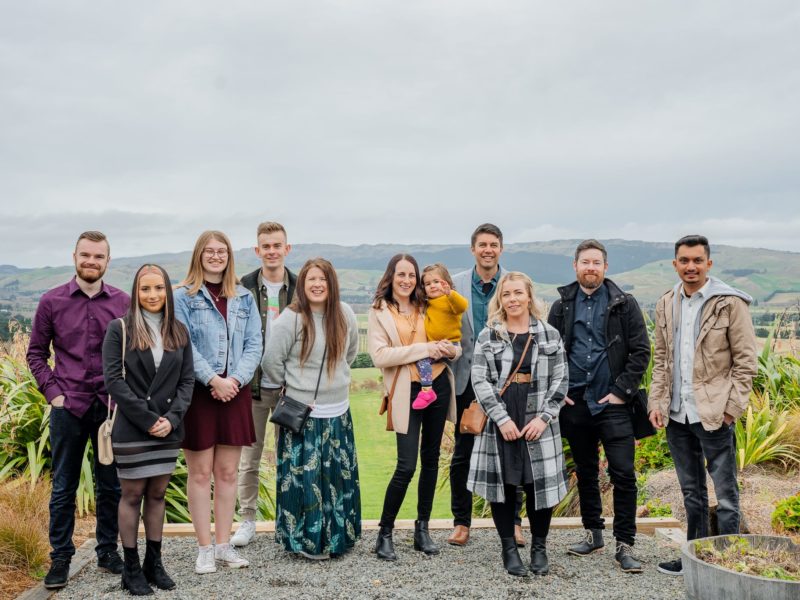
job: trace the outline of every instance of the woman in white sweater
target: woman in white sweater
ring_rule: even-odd
[[[349,401],[350,367],[357,353],[358,335],[356,318],[351,308],[339,300],[339,287],[335,270],[328,260],[318,258],[307,261],[298,274],[295,301],[273,322],[261,367],[271,381],[283,383],[288,397],[314,407],[302,431],[298,434],[279,427],[277,458],[276,540],[288,551],[316,560],[343,554],[353,547],[361,532],[361,508],[357,460]]]

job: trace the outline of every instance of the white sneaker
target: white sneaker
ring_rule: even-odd
[[[215,553],[213,544],[208,546],[198,548],[198,556],[196,561],[195,570],[196,574],[202,574],[213,573],[217,571],[214,557]]]
[[[249,561],[240,556],[235,547],[229,544],[220,544],[215,547],[214,554],[216,561],[222,562],[224,566],[231,568],[241,568],[249,566]]]
[[[244,520],[240,525],[236,532],[230,541],[231,545],[238,547],[242,547],[248,545],[254,538],[256,531],[256,526],[255,521],[249,520]]]

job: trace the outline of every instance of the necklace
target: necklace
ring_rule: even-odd
[[[206,288],[210,295],[211,295],[215,302],[219,302],[220,297],[223,295],[222,288],[220,290],[219,294],[214,294],[211,290],[209,285],[207,282],[206,287]]]

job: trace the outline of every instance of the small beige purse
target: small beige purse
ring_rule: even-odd
[[[108,400],[108,409],[107,418],[100,426],[98,430],[98,445],[97,450],[99,463],[105,465],[111,465],[114,461],[113,450],[111,436],[118,408],[119,407],[115,406],[112,413],[111,405],[112,401],[110,394]],[[122,333],[122,378],[125,379],[126,373],[125,362],[126,340],[126,331],[124,319],[120,318]]]

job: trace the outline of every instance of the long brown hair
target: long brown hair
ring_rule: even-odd
[[[338,279],[333,265],[327,260],[323,258],[312,258],[305,263],[299,272],[295,289],[294,300],[288,308],[302,316],[302,343],[300,357],[300,365],[304,365],[310,354],[314,344],[316,334],[314,320],[308,298],[305,291],[305,282],[310,270],[315,267],[321,270],[327,281],[328,294],[325,304],[323,323],[325,329],[326,355],[327,374],[332,377],[339,362],[345,354],[345,346],[348,340],[347,323],[340,301],[340,295]]]
[[[172,288],[168,274],[163,267],[153,264],[144,264],[139,268],[134,277],[129,308],[125,318],[125,324],[128,331],[129,347],[142,351],[151,348],[155,343],[144,319],[143,312],[138,297],[138,291],[140,280],[143,275],[156,272],[163,277],[166,291],[166,300],[162,311],[163,317],[161,325],[162,342],[164,351],[174,351],[187,343],[188,335],[186,328],[180,321],[175,318]]]
[[[235,274],[233,250],[230,240],[223,232],[215,230],[206,230],[199,236],[194,247],[187,275],[180,284],[189,288],[188,295],[192,296],[197,294],[203,284],[204,280],[202,261],[203,252],[207,243],[212,240],[225,244],[227,251],[228,262],[222,277],[222,290],[221,295],[227,298],[232,298],[236,296],[236,285],[240,282]]]
[[[424,290],[421,281],[421,276],[419,267],[417,261],[410,255],[402,253],[396,255],[391,258],[381,279],[378,284],[374,297],[373,308],[380,309],[383,302],[388,306],[392,306],[398,309],[398,304],[393,295],[393,290],[392,286],[397,264],[401,261],[404,260],[412,264],[415,272],[416,283],[414,291],[410,297],[410,301],[412,305],[419,309],[425,305],[425,301]]]

